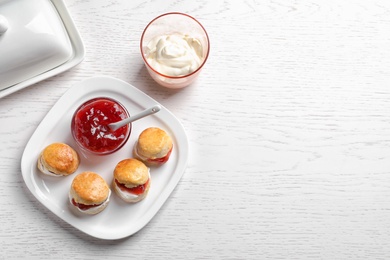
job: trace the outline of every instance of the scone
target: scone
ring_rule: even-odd
[[[134,147],[134,155],[148,165],[153,165],[157,166],[165,163],[169,160],[173,147],[173,143],[171,137],[163,130],[159,128],[155,127],[150,127],[141,132],[136,143]]]
[[[126,202],[132,203],[139,202],[147,196],[150,186],[150,175],[149,168],[142,162],[136,159],[131,158],[120,161],[116,166],[114,170],[113,188],[117,195]]]
[[[111,191],[108,185],[104,179],[96,173],[87,171],[79,174],[73,179],[70,190],[69,195],[69,199],[71,204],[78,210],[83,213],[92,215],[100,212],[104,210],[107,206],[109,202]]]
[[[80,162],[79,156],[75,150],[67,144],[63,143],[53,143],[44,148],[44,149],[41,153],[38,159],[37,166],[40,171],[45,174],[52,176],[66,176],[71,174],[75,172],[79,166]]]

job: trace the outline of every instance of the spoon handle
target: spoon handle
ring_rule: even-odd
[[[149,108],[135,115],[118,122],[108,124],[109,128],[114,131],[123,126],[130,123],[142,118],[160,111],[161,107],[159,105],[155,105],[155,106]]]

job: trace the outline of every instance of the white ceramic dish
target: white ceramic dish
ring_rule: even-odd
[[[68,90],[53,107],[39,125],[26,146],[21,162],[22,175],[27,186],[33,195],[45,206],[59,217],[81,231],[94,237],[108,240],[124,238],[133,234],[145,226],[159,210],[176,186],[183,175],[187,163],[188,153],[188,141],[184,128],[175,116],[162,106],[158,113],[133,122],[131,135],[125,146],[111,155],[84,157],[71,136],[70,122],[75,109],[82,103],[90,98],[102,96],[114,98],[124,105],[128,109],[130,114],[134,114],[158,103],[154,100],[136,88],[123,81],[109,77],[94,77],[81,82]],[[72,210],[68,198],[68,194],[71,183],[76,174],[89,170],[98,172],[111,186],[113,170],[115,166],[120,160],[131,157],[134,144],[142,130],[151,126],[156,126],[166,130],[171,136],[174,142],[174,148],[168,162],[160,167],[151,167],[151,185],[148,196],[142,201],[136,204],[125,204],[113,191],[110,198],[110,203],[104,211],[94,216],[83,215]],[[75,148],[81,155],[81,163],[79,168],[74,174],[64,177],[52,177],[41,174],[37,168],[37,159],[42,149],[53,142],[65,142]]]
[[[63,0],[42,0],[38,1],[20,0],[15,2],[15,0],[0,0],[0,14],[2,14],[3,24],[8,24],[9,28],[0,37],[0,56],[5,56],[0,65],[0,78],[2,82],[0,85],[0,98],[8,95],[43,80],[63,72],[77,65],[83,60],[85,53],[83,43],[79,34],[65,5]],[[29,46],[23,46],[27,41]]]

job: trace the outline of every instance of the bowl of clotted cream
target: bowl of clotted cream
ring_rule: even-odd
[[[170,88],[182,88],[188,86],[197,78],[208,58],[210,47],[209,37],[204,27],[194,18],[187,14],[181,13],[173,12],[160,15],[152,20],[145,28],[142,34],[140,45],[142,57],[146,67],[151,77],[160,85]]]

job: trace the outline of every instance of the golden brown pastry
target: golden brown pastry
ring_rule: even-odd
[[[67,144],[63,143],[52,143],[46,147],[41,153],[38,159],[37,166],[40,171],[45,174],[52,176],[66,176],[71,174],[75,172],[79,166],[80,162],[79,156],[75,150]]]
[[[147,196],[150,186],[150,177],[149,168],[142,162],[136,159],[131,158],[120,161],[116,166],[114,170],[113,188],[118,196],[125,201],[131,203],[139,202]]]
[[[69,199],[71,204],[81,212],[92,215],[92,214],[96,214],[104,210],[107,206],[109,202],[111,191],[107,183],[101,176],[93,172],[87,171],[79,174],[73,179],[70,190],[69,195]]]
[[[150,127],[141,132],[136,143],[134,147],[134,155],[148,165],[161,165],[167,162],[169,158],[173,148],[173,143],[171,137],[163,130],[159,128],[155,127]]]

